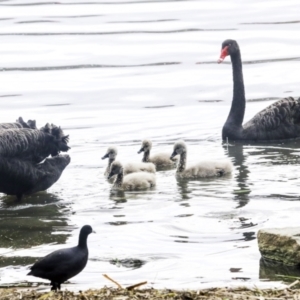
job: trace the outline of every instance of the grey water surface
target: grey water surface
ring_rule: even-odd
[[[249,283],[253,285],[278,284],[267,280],[275,280],[260,262],[256,236],[259,229],[267,227],[298,226],[300,213],[299,142],[249,145],[245,144],[221,144],[221,129],[229,111],[232,97],[232,73],[229,57],[221,65],[216,64],[223,40],[231,38],[239,42],[242,53],[247,98],[246,121],[260,110],[281,97],[300,96],[300,36],[299,0],[272,1],[158,0],[81,0],[8,0],[0,2],[0,80],[1,122],[10,122],[21,116],[25,119],[36,119],[39,127],[50,121],[61,126],[70,137],[71,163],[64,172],[60,180],[46,192],[28,197],[20,203],[14,202],[14,197],[0,196],[0,285],[48,282],[27,275],[29,266],[38,258],[60,248],[76,245],[81,225],[90,224],[97,233],[89,236],[90,257],[86,269],[63,287],[70,289],[95,288],[113,284],[101,275],[107,274],[124,286],[146,280],[149,286],[157,288],[196,288]],[[235,166],[232,176],[205,180],[177,181],[173,169],[157,172],[157,188],[147,191],[112,194],[108,183],[103,176],[107,161],[100,160],[109,145],[117,145],[119,152],[118,159],[125,162],[142,160],[138,152],[142,138],[152,138],[154,152],[166,152],[171,154],[174,141],[184,139],[188,146],[188,161],[230,158]]]

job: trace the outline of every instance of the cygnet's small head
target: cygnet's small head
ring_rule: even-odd
[[[239,52],[240,51],[238,43],[234,40],[228,39],[229,40],[225,40],[222,44],[220,57],[218,61],[218,63],[222,63],[226,56],[231,55],[233,55]]]
[[[172,155],[171,155],[170,159],[173,159],[176,155],[180,155],[185,152],[186,152],[187,148],[186,150],[186,145],[184,141],[180,140],[178,141],[174,144],[173,151]]]
[[[113,146],[109,146],[111,147],[108,147],[107,152],[102,158],[103,159],[109,158],[110,159],[115,159],[118,153],[117,150],[117,148]]]
[[[121,163],[119,161],[115,161],[111,164],[109,173],[107,178],[109,179],[115,175],[120,174],[123,172],[123,168]]]
[[[140,151],[139,149],[138,153],[150,151],[152,147],[152,142],[150,140],[146,139],[142,141],[142,145]]]

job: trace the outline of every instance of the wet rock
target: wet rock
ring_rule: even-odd
[[[286,265],[291,266],[296,266],[300,264],[300,227],[288,227],[286,228],[272,228],[259,230],[257,235],[258,241],[258,245],[262,256],[266,259],[275,261],[280,262]]]

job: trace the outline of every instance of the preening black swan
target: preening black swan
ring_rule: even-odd
[[[15,121],[17,122],[11,123],[0,123],[0,130],[3,129],[20,128],[26,128],[37,129],[36,125],[36,121],[34,120],[28,120],[26,123],[21,116]]]
[[[53,136],[58,140],[67,145],[67,144],[69,141],[69,135],[64,135],[64,133],[60,126],[55,126],[57,125],[47,123],[47,124],[39,129],[41,131],[45,133],[47,133]]]
[[[85,267],[87,263],[88,259],[87,237],[90,233],[94,232],[90,225],[86,225],[81,228],[80,232],[78,245],[75,247],[57,250],[53,252],[36,262],[31,268],[31,271],[26,275],[31,275],[37,277],[50,280],[51,282],[51,290],[61,289],[61,285],[62,283],[80,273]]]
[[[29,161],[25,161],[14,158],[0,157],[0,192],[10,195],[16,195],[18,201],[22,200],[23,196],[32,194],[41,191],[43,191],[51,187],[60,177],[64,170],[70,162],[70,155],[59,155],[54,157],[48,158],[42,163],[37,165]]]
[[[68,136],[60,136],[62,131],[59,127],[58,133],[56,132],[47,133],[37,129],[36,130],[27,128],[12,128],[14,129],[0,130],[0,156],[5,157],[18,158],[18,159],[30,161],[34,163],[38,163],[42,161],[50,155],[54,156],[59,154],[61,151],[64,152],[68,151],[70,148],[67,144],[68,140]]]
[[[246,104],[242,67],[241,55],[238,43],[234,40],[225,40],[222,44],[221,56],[217,63],[221,63],[227,55],[230,55],[232,64],[233,74],[233,97],[231,109],[222,131],[222,139],[237,140],[260,141],[273,141],[300,138],[300,99],[294,99],[291,97],[280,100],[272,104],[257,114],[249,121],[242,126],[245,110],[245,102]]]

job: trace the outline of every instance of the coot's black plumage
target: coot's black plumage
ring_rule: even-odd
[[[68,248],[55,251],[46,256],[34,264],[31,268],[31,271],[26,275],[31,275],[37,277],[50,280],[51,282],[51,290],[55,290],[60,289],[62,283],[80,273],[85,267],[87,263],[88,257],[87,238],[89,234],[93,232],[91,225],[86,225],[81,228],[79,238],[79,242],[76,247]]]
[[[20,201],[24,195],[28,195],[34,193],[45,190],[52,186],[60,177],[65,168],[70,162],[70,155],[59,155],[51,158],[47,158],[42,164],[35,164],[29,161],[25,161],[15,158],[0,157],[0,192],[10,195],[16,195],[18,200]]]

